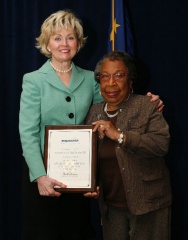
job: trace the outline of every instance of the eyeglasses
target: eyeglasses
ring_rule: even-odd
[[[128,76],[128,74],[126,73],[119,73],[121,72],[113,74],[103,73],[99,73],[101,74],[96,75],[96,78],[100,80],[102,82],[108,82],[111,78],[112,77],[114,81],[121,82],[124,78]]]

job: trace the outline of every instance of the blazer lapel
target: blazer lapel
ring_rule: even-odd
[[[69,93],[74,91],[81,83],[84,80],[85,76],[82,72],[83,72],[83,70],[79,68],[77,68],[72,62],[72,71],[70,83],[68,87],[65,86],[61,81],[57,75],[51,67],[49,63],[50,60],[46,60],[48,61],[38,70],[40,71],[46,75],[45,77],[45,81],[46,81],[51,85],[61,90]]]
[[[80,68],[79,68],[72,63],[72,73],[70,83],[68,87],[71,92],[75,91],[84,80],[85,78],[84,70]]]

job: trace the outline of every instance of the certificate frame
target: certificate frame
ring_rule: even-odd
[[[44,155],[44,163],[46,171],[48,176],[67,185],[67,188],[53,187],[56,191],[60,192],[83,193],[96,191],[97,162],[97,133],[92,131],[93,127],[92,125],[46,125],[45,128]]]

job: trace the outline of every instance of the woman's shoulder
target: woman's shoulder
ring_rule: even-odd
[[[37,69],[30,72],[25,73],[24,76],[25,77],[29,77],[41,75],[48,72],[50,69],[49,60],[47,60],[42,66]]]
[[[102,102],[96,103],[91,106],[91,109],[98,109],[100,112],[100,109],[104,107],[105,102],[103,100]]]
[[[41,67],[36,70],[26,73],[23,76],[23,81],[29,81],[36,82],[34,81],[39,82],[44,79],[45,79],[47,75],[51,70],[50,63],[49,65],[49,60],[47,60]]]
[[[96,103],[91,106],[86,118],[86,124],[91,124],[91,122],[95,121],[100,119],[100,116],[105,112],[103,111],[104,105],[106,103],[102,102],[99,102],[101,103]]]
[[[91,105],[89,112],[89,114],[94,114],[95,112],[95,114],[103,112],[105,102],[103,100],[102,102],[96,103]]]
[[[156,102],[151,102],[151,97],[147,96],[148,95],[133,94],[131,96],[132,103],[138,106],[143,106],[143,107],[145,106],[146,108],[155,107],[159,102],[159,100],[155,101]]]
[[[76,71],[85,75],[89,75],[93,77],[94,77],[94,72],[92,71],[78,66],[73,63],[72,62],[73,66],[73,69]]]
[[[151,102],[151,98],[145,95],[133,94],[131,94],[128,100],[123,102],[120,107],[121,108],[126,110],[126,114],[132,116],[142,116],[144,117],[148,116],[154,112],[156,112],[157,108],[156,107],[158,103],[158,101],[154,102]],[[159,110],[158,112],[160,113]]]

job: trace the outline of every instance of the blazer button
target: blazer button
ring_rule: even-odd
[[[67,96],[66,99],[67,102],[70,102],[71,101],[71,97]]]
[[[73,118],[74,116],[74,114],[73,113],[69,113],[68,117],[69,115],[69,118]]]

